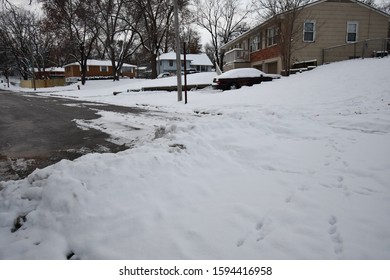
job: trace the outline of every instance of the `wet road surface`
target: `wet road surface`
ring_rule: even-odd
[[[132,114],[143,114],[143,109],[109,105],[82,101],[40,96],[32,94],[13,93],[0,90],[0,180],[11,180],[24,178],[37,168],[42,168],[55,163],[63,159],[68,159],[72,160],[90,152],[117,152],[129,148],[124,145],[120,146],[107,141],[109,135],[99,130],[92,129],[86,130],[79,129],[73,119],[79,119],[88,120],[100,118],[95,109]],[[76,102],[79,106],[73,106]]]

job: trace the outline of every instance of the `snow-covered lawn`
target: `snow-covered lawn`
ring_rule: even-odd
[[[64,259],[68,256],[77,259],[390,259],[390,58],[346,61],[319,67],[309,72],[238,90],[222,92],[209,89],[188,92],[188,105],[176,101],[176,92],[125,92],[140,86],[157,82],[128,80],[112,86],[112,82],[89,82],[80,91],[67,87],[54,94],[91,101],[139,107],[151,110],[145,115],[136,116],[101,112],[102,118],[89,123],[75,120],[82,128],[94,127],[110,131],[114,140],[122,142],[131,141],[134,135],[126,132],[126,126],[140,127],[135,148],[116,154],[90,154],[73,161],[64,160],[42,170],[37,170],[24,180],[0,182],[0,259]],[[115,96],[111,92],[120,90],[124,92]]]

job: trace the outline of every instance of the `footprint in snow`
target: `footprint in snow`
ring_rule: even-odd
[[[256,224],[257,237],[256,240],[258,242],[264,240],[266,236],[270,233],[270,229],[269,225],[271,224],[272,220],[268,218],[260,221]]]
[[[341,255],[343,252],[343,241],[341,236],[339,232],[338,231],[338,227],[337,225],[338,221],[337,217],[333,216],[330,216],[328,220],[329,226],[328,233],[333,244],[333,247],[334,251],[337,255]]]
[[[243,246],[246,240],[245,238],[242,238],[238,240],[236,245],[238,246],[236,247],[240,247]]]
[[[256,242],[258,242],[264,239],[269,232],[264,228],[267,226],[265,225],[269,223],[268,219],[267,221],[262,220],[257,223],[256,222],[255,228]],[[253,235],[253,230],[245,236],[241,238],[236,242],[236,246],[239,247],[243,246],[248,238]]]
[[[342,182],[344,181],[344,177],[342,176],[337,176],[337,181],[341,183]]]

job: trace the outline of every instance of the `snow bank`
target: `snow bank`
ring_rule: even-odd
[[[156,119],[155,134],[141,136],[139,144],[132,149],[115,154],[89,154],[72,162],[65,160],[42,170],[37,170],[24,180],[2,182],[0,188],[0,259],[64,259],[68,257],[79,259],[390,259],[390,224],[388,218],[390,211],[390,81],[389,77],[390,59],[365,59],[322,66],[309,72],[229,92],[206,90],[190,92],[188,105],[176,101],[176,93],[158,92],[129,92],[114,96],[105,93],[113,90],[98,88],[77,92],[79,99],[140,107],[160,112],[159,116],[146,116],[146,125]],[[143,120],[124,116],[105,115],[96,123],[114,129],[109,123],[138,124]]]
[[[177,77],[175,76],[159,79],[132,79],[124,78],[119,81],[105,80],[88,80],[85,85],[81,85],[81,82],[66,86],[51,88],[38,88],[37,90],[26,88],[21,88],[18,86],[10,86],[10,88],[3,87],[4,89],[14,91],[26,93],[51,94],[51,95],[62,96],[69,98],[95,98],[99,96],[112,96],[114,92],[138,91],[145,87],[158,87],[175,86],[177,83]],[[204,85],[211,84],[214,78],[217,74],[214,72],[204,72],[200,73],[196,73],[187,75],[187,85]],[[184,85],[184,75],[182,78],[182,82]]]

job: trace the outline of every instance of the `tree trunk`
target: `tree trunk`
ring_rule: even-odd
[[[153,53],[150,54],[151,62],[150,60],[151,64],[151,68],[152,72],[151,74],[151,78],[154,79],[157,77],[157,55]]]
[[[87,65],[82,65],[81,68],[81,81],[82,85],[85,85],[86,81],[86,79]]]
[[[112,64],[112,74],[111,72],[113,79],[113,81],[119,81],[119,75],[118,71],[119,73],[118,65],[115,64],[115,60],[111,60]]]

